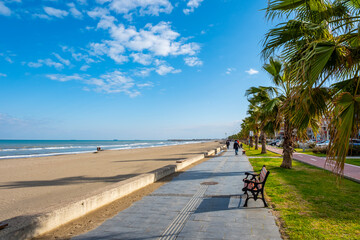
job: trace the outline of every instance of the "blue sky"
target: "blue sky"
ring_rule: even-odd
[[[247,101],[244,95],[246,89],[252,86],[271,84],[268,77],[261,69],[263,63],[260,57],[261,41],[271,24],[266,22],[263,9],[268,1],[222,0],[104,0],[52,1],[0,0],[0,26],[1,31],[0,46],[0,139],[157,139],[180,138],[220,138],[238,132],[241,121],[246,115]]]

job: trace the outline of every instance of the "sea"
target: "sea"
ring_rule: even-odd
[[[104,150],[114,150],[129,149],[144,148],[166,146],[175,145],[204,142],[205,141],[181,140],[0,140],[0,159],[24,158],[35,157],[40,157],[58,155],[70,154],[87,153],[96,151],[98,146],[99,147]]]

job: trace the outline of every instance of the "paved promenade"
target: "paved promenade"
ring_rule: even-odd
[[[296,153],[297,152],[293,153],[293,158],[301,162],[302,162],[321,168],[331,171],[333,170],[334,164],[330,162],[326,163],[326,158],[324,157],[318,157],[306,154],[304,154],[300,152]],[[344,169],[344,177],[360,183],[360,167],[358,166],[353,165],[349,164],[345,164]],[[282,154],[283,150],[278,148],[267,146],[267,150],[280,154]]]
[[[95,239],[181,239],[258,239],[281,239],[279,231],[274,218],[269,209],[263,207],[261,200],[255,202],[249,199],[248,208],[242,208],[245,200],[241,190],[244,172],[253,170],[246,156],[239,155],[235,157],[232,149],[223,155],[215,157],[186,171],[141,200],[137,202],[127,209],[121,212],[113,218],[108,220],[98,228],[85,234],[73,238],[74,240]]]

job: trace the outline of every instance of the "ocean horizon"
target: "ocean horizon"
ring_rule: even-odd
[[[115,139],[113,140],[0,140],[0,159],[28,158],[33,157],[39,157],[72,154],[86,153],[95,152],[99,146],[104,150],[117,150],[130,149],[155,147],[175,145],[204,142],[208,140],[135,140],[119,140]]]

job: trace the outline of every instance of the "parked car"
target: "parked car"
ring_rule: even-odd
[[[359,153],[360,151],[360,139],[350,139],[349,145],[349,149],[350,151],[354,151],[355,153]]]
[[[315,146],[318,147],[327,147],[329,144],[329,140],[325,140],[327,141],[322,141],[316,144]]]
[[[276,143],[277,148],[278,147],[282,147],[284,140],[283,139],[279,141]]]
[[[278,143],[277,142],[281,141],[279,140],[275,140],[271,142],[270,141],[269,145],[274,146]]]

